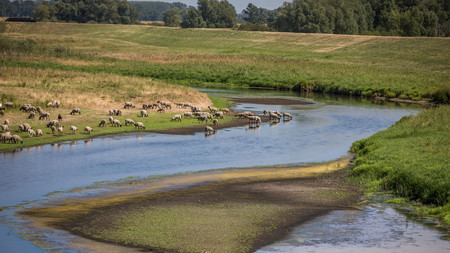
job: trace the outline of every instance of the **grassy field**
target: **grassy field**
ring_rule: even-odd
[[[9,23],[2,22],[0,26],[4,40],[25,41],[20,49],[14,49],[14,46],[3,46],[5,52],[0,60],[1,65],[12,67],[22,67],[96,73],[110,73],[125,76],[147,77],[182,84],[200,86],[219,86],[230,87],[235,86],[291,89],[298,84],[304,88],[325,92],[347,94],[408,98],[417,100],[437,98],[448,102],[449,93],[450,38],[411,38],[314,34],[270,33],[227,30],[192,29],[181,29],[141,25],[133,26],[42,23],[27,24]],[[18,56],[17,51],[26,51]]]
[[[387,190],[398,196],[426,204],[430,207],[438,207],[429,209],[422,207],[422,213],[437,215],[443,218],[447,225],[450,226],[450,125],[450,106],[442,106],[438,108],[426,110],[417,116],[404,117],[393,126],[366,139],[354,143],[351,150],[358,155],[351,174],[354,180],[364,183],[367,188],[372,191]]]

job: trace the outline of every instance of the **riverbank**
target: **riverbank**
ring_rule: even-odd
[[[20,212],[37,225],[67,230],[78,235],[99,241],[140,248],[154,252],[197,252],[201,251],[218,252],[250,252],[279,239],[288,234],[291,228],[305,221],[333,210],[348,209],[358,201],[362,193],[354,186],[347,184],[345,179],[350,158],[322,164],[299,166],[289,166],[218,170],[166,177],[158,179],[133,181],[126,183],[113,184],[108,187],[111,193],[85,198],[72,198],[59,203],[52,203]],[[75,245],[81,248],[102,252],[101,244],[92,243]]]

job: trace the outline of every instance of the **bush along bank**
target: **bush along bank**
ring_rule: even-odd
[[[442,106],[425,110],[416,116],[404,117],[393,126],[370,137],[356,142],[352,145],[351,150],[357,156],[350,174],[351,179],[361,182],[369,192],[383,191],[389,191],[398,196],[423,204],[422,214],[429,215],[435,215],[443,219],[446,225],[450,227],[450,114],[450,105],[442,105]]]

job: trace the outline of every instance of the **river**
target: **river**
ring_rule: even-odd
[[[34,245],[23,239],[20,235],[24,230],[14,219],[15,210],[45,200],[51,192],[53,197],[65,194],[75,188],[81,189],[90,185],[132,178],[142,178],[146,177],[233,167],[266,166],[270,165],[307,163],[329,161],[347,155],[349,148],[354,141],[367,137],[390,126],[404,116],[417,114],[420,109],[414,106],[398,105],[378,105],[365,100],[359,101],[350,98],[336,97],[321,97],[299,98],[296,93],[238,90],[219,90],[203,89],[203,91],[216,96],[235,97],[273,97],[305,100],[314,103],[306,105],[280,105],[234,104],[233,111],[252,111],[261,114],[264,109],[288,112],[293,115],[294,120],[273,125],[264,122],[260,128],[252,129],[245,126],[221,130],[216,134],[206,139],[203,133],[189,135],[137,134],[103,137],[82,141],[77,141],[54,145],[47,145],[25,149],[20,152],[0,154],[0,206],[5,207],[0,214],[3,223],[0,227],[0,243],[3,252],[41,252],[43,248]]]

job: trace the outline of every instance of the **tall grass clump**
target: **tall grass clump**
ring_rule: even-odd
[[[352,146],[352,150],[357,156],[354,167],[351,173],[352,177],[362,182],[372,190],[384,190],[391,191],[396,195],[408,198],[428,205],[444,207],[442,217],[449,216],[445,219],[450,225],[450,210],[449,206],[450,192],[450,106],[446,105],[426,110],[415,116],[404,117],[393,126],[368,138],[355,142]]]

